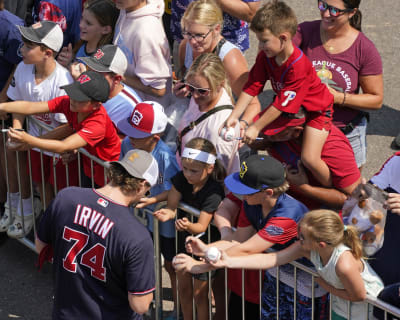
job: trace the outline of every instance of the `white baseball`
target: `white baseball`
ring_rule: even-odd
[[[235,131],[234,128],[230,127],[228,129],[225,127],[224,126],[221,130],[220,134],[221,138],[225,140],[226,141],[231,141],[233,140],[235,135]]]
[[[221,254],[220,250],[216,247],[211,247],[206,251],[205,256],[207,259],[208,260],[212,262],[215,262],[219,260],[221,256]]]

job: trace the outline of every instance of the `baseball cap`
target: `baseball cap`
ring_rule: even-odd
[[[163,108],[159,103],[151,101],[144,101],[136,105],[129,118],[120,120],[117,125],[117,127],[121,132],[130,137],[135,138],[144,138],[154,134],[160,133],[164,132],[167,124],[168,120]]]
[[[119,75],[124,75],[128,66],[128,62],[126,57],[122,50],[118,46],[109,44],[103,46],[97,50],[94,54],[89,57],[77,57],[82,61],[88,66],[92,69],[98,72],[113,72]]]
[[[32,42],[45,45],[52,50],[57,52],[61,49],[63,42],[63,32],[60,26],[56,23],[52,21],[40,21],[28,27],[21,26],[17,25],[20,32],[23,37]]]
[[[243,161],[240,167],[240,171],[232,174],[225,178],[225,186],[232,192],[241,195],[245,195],[255,193],[267,188],[273,188],[281,186],[285,180],[285,170],[281,162],[270,156],[264,155],[252,155]]]
[[[158,166],[157,162],[151,154],[143,150],[134,149],[127,152],[123,158],[119,161],[113,161],[109,163],[114,164],[118,164],[122,166],[130,175],[136,178],[143,179],[149,182],[151,186],[155,185],[158,179]]]
[[[306,119],[306,115],[304,109],[300,108],[299,112],[295,114],[283,112],[278,118],[268,125],[259,132],[267,136],[271,136],[279,133],[288,127],[292,127],[297,126],[304,124]],[[267,108],[254,117],[254,122],[260,118],[268,108]]]
[[[62,86],[60,88],[65,90],[69,97],[74,100],[79,101],[89,101],[93,100],[96,101],[105,102],[108,100],[110,88],[108,83],[104,76],[100,74],[93,71],[86,71],[81,74],[73,83],[68,85]]]

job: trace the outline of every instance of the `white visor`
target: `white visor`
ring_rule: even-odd
[[[210,164],[214,164],[216,160],[216,156],[212,154],[200,150],[189,148],[184,148],[181,158],[187,158],[199,161],[205,163]]]

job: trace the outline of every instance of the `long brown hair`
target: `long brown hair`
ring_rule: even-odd
[[[303,218],[300,223],[301,230],[307,230],[307,232],[313,241],[320,242],[324,242],[331,246],[335,247],[342,243],[349,247],[356,260],[360,259],[363,255],[361,242],[356,228],[352,226],[347,226],[345,227],[339,215],[331,210],[321,209],[319,210],[313,210],[308,212]]]
[[[95,17],[98,22],[101,26],[109,26],[113,29],[110,33],[103,35],[98,44],[97,49],[104,45],[112,43],[113,38],[114,36],[115,26],[119,15],[119,11],[116,7],[115,3],[110,0],[87,0],[84,5],[84,10],[90,11]],[[81,46],[86,42],[80,39],[74,47],[74,55],[78,51]]]

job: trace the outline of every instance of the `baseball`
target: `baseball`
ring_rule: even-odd
[[[211,247],[206,251],[205,256],[207,259],[208,260],[212,262],[215,262],[219,260],[221,256],[221,253],[217,247]]]
[[[235,135],[235,131],[234,128],[230,127],[228,129],[225,127],[224,126],[221,130],[220,134],[221,138],[225,140],[226,141],[231,141],[233,140]]]

